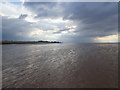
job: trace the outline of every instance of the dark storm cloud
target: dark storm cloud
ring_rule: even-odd
[[[24,19],[29,15],[25,14],[21,14],[19,17],[19,19]]]
[[[95,2],[97,3],[93,2],[95,3],[92,2],[88,3],[89,2],[85,3],[80,2],[82,3],[78,3],[74,2],[76,3],[67,3],[63,4],[63,7],[65,7],[64,12],[64,17],[62,18],[66,19],[79,20],[81,20],[85,23],[92,23],[90,22],[95,23],[99,21],[103,21],[101,20],[111,17],[112,15],[116,15],[117,11],[117,3],[112,3],[104,2],[106,3]]]
[[[62,29],[58,31],[52,33],[57,34],[58,34],[64,31],[68,31],[72,28],[65,28],[67,29]]]
[[[64,4],[66,7],[66,9],[64,9],[64,12],[66,12],[63,18],[66,19],[74,20],[76,22],[78,27],[76,31],[79,33],[84,33],[81,35],[85,35],[84,36],[89,38],[93,37],[97,37],[109,35],[116,34],[117,32],[117,25],[118,21],[117,14],[118,10],[117,12],[117,3],[107,3],[109,2],[104,3],[100,3],[96,2],[97,3],[93,3],[89,2],[91,3],[68,3]],[[80,23],[81,21],[84,25],[81,29],[80,25]]]
[[[85,23],[95,23],[99,21],[99,22],[112,16],[117,14],[118,10],[117,9],[118,6],[116,1],[116,3],[114,2],[111,3],[111,2],[84,2],[85,3],[81,2],[68,2],[64,3],[66,2],[59,3],[61,2],[56,3],[58,2],[43,2],[45,3],[37,2],[26,2],[24,3],[25,7],[26,7],[31,10],[37,14],[37,17],[48,17],[52,16],[57,17],[55,16],[63,17],[63,19],[78,20],[78,21],[81,20]],[[58,8],[58,11],[54,11],[55,9],[53,8]]]
[[[79,35],[77,36],[75,36],[74,39],[76,38],[83,37],[80,39],[88,38],[88,41],[90,38],[99,37],[110,35],[117,34],[118,30],[117,32],[118,25],[117,27],[118,21],[118,16],[117,18],[118,11],[118,7],[117,2],[65,2],[59,3],[61,2],[56,3],[52,2],[53,3],[32,3],[26,2],[24,5],[30,10],[36,13],[38,15],[34,18],[57,18],[62,17],[64,21],[65,20],[70,20],[74,22],[77,26],[76,31],[73,31]],[[55,33],[59,33],[62,31],[59,31]],[[82,22],[82,27],[81,25]],[[56,8],[58,9],[55,9]]]
[[[23,20],[19,19],[15,19],[6,17],[2,17],[2,39],[5,40],[24,40],[28,39],[26,36],[27,32],[30,32],[28,30],[31,28],[30,23],[26,22]]]
[[[24,6],[28,7],[26,8],[33,11],[31,12],[34,12],[38,15],[36,16],[34,17],[36,18],[55,18],[60,17],[62,12],[61,11],[62,8],[61,7],[59,4],[60,3],[54,2],[26,2],[25,1]]]

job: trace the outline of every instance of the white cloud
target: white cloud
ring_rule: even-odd
[[[6,16],[14,18],[18,18],[21,12],[21,6],[19,5],[17,5],[5,2],[6,3],[1,3],[2,5],[2,7],[0,11],[2,11],[0,13],[2,16]]]
[[[39,20],[34,19],[34,17],[36,14],[28,10],[23,6],[24,0],[22,0],[22,3],[18,2],[8,3],[10,2],[5,2],[1,3],[2,8],[0,8],[0,15],[2,16],[6,16],[10,18],[20,18],[18,17],[22,14],[27,14],[28,15],[25,19],[26,21],[31,22],[36,22]]]
[[[52,33],[55,31],[46,31],[38,29],[39,28],[36,28],[32,29],[28,34],[27,33],[28,37],[32,38],[30,37],[34,38],[38,40],[57,40],[59,38],[60,34],[53,35],[55,34]]]

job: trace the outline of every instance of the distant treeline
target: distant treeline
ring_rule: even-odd
[[[48,43],[60,43],[62,42],[54,41],[45,41],[39,40],[41,41],[0,41],[0,44],[35,44]]]

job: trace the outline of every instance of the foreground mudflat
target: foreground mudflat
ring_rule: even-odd
[[[54,44],[34,45],[29,45],[31,44],[25,45],[3,45],[3,88],[114,88],[118,87],[118,58],[118,49],[117,44],[63,44],[59,43],[61,44]]]

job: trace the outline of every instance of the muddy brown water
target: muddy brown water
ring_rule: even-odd
[[[57,44],[31,44],[23,45],[25,44],[15,45],[3,45],[2,50],[2,71],[3,75],[2,80],[3,88],[117,88],[118,86],[118,45],[116,44],[66,44],[61,43]]]

